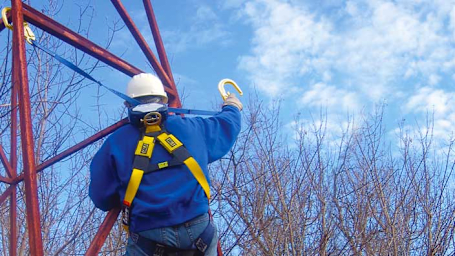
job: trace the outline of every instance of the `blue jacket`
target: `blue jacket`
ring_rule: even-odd
[[[178,225],[200,215],[208,212],[208,201],[203,190],[188,168],[184,164],[144,175],[133,203],[130,227],[131,232],[138,232],[154,228]],[[140,130],[129,124],[114,132],[104,143],[93,159],[90,167],[91,179],[89,190],[89,195],[97,208],[106,211],[121,205],[131,173],[135,150],[141,135]],[[204,119],[199,117],[191,118],[176,116],[169,116],[165,123],[167,131],[177,137],[185,146],[201,167],[210,185],[210,180],[207,165],[223,157],[230,149],[234,143],[240,131],[241,117],[239,110],[232,106],[225,106],[220,113],[212,117]],[[162,145],[156,144],[152,155],[151,162],[156,163],[172,159]]]

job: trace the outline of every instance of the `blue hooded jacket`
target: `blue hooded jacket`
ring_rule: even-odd
[[[181,165],[161,170],[144,175],[133,203],[131,216],[130,231],[137,232],[162,227],[167,227],[180,224],[208,212],[208,200],[203,190],[186,165]],[[104,143],[93,159],[90,168],[91,180],[89,190],[89,195],[97,208],[106,211],[116,207],[120,207],[131,175],[135,149],[141,134],[140,130],[132,125],[128,124],[114,132]],[[221,158],[227,153],[233,145],[240,131],[241,123],[240,111],[235,106],[224,106],[221,112],[210,118],[169,116],[164,124],[167,131],[177,137],[185,146],[201,167],[210,185],[211,184],[207,167],[208,164]],[[156,143],[150,163],[156,163],[172,159],[171,155],[160,145]]]

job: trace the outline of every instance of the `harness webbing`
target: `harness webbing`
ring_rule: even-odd
[[[173,135],[168,133],[158,125],[147,126],[144,136],[138,142],[135,152],[135,157],[133,163],[133,170],[128,184],[123,202],[123,214],[122,219],[125,230],[128,231],[130,212],[132,204],[138,190],[144,174],[170,167],[184,164],[188,168],[202,188],[209,201],[210,199],[210,188],[207,179],[204,174],[202,169],[183,144]],[[169,161],[162,162],[157,164],[150,164],[150,159],[151,159],[156,139],[160,144],[173,158]]]
[[[202,187],[208,199],[209,201],[210,199],[210,189],[206,178],[202,170],[199,165],[193,157],[190,157],[184,161],[184,163],[192,173],[198,182]]]
[[[131,204],[134,199],[138,189],[143,176],[144,172],[143,170],[135,169],[133,169],[130,180],[129,181],[125,195],[124,201],[123,201],[126,206],[131,207]]]
[[[210,200],[210,190],[208,182],[201,168],[195,159],[191,155],[181,142],[177,139],[174,135],[163,132],[157,138],[161,145],[172,155],[174,160],[175,159],[181,163],[185,164],[191,172],[203,189],[208,199]],[[160,164],[157,165],[160,166]]]

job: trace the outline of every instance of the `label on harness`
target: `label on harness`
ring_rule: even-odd
[[[135,152],[135,155],[144,156],[150,158],[151,158],[152,153],[154,146],[154,138],[149,136],[144,136],[142,140],[139,141]]]
[[[183,145],[176,137],[171,134],[161,133],[157,138],[160,142],[163,147],[170,153],[171,153],[181,146]]]
[[[142,146],[141,150],[141,154],[146,154],[148,150],[149,146],[149,144],[145,144],[145,142]]]
[[[169,166],[167,161],[159,163],[158,164],[158,168],[160,169],[165,168]]]
[[[169,137],[165,140],[169,145],[171,147],[175,147],[177,144],[172,140],[173,139]]]

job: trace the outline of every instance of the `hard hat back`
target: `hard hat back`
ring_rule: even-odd
[[[134,98],[145,96],[159,96],[163,99],[163,103],[168,103],[168,98],[162,83],[159,78],[152,74],[148,73],[142,73],[137,75],[133,76],[127,86],[126,93],[129,97]]]

